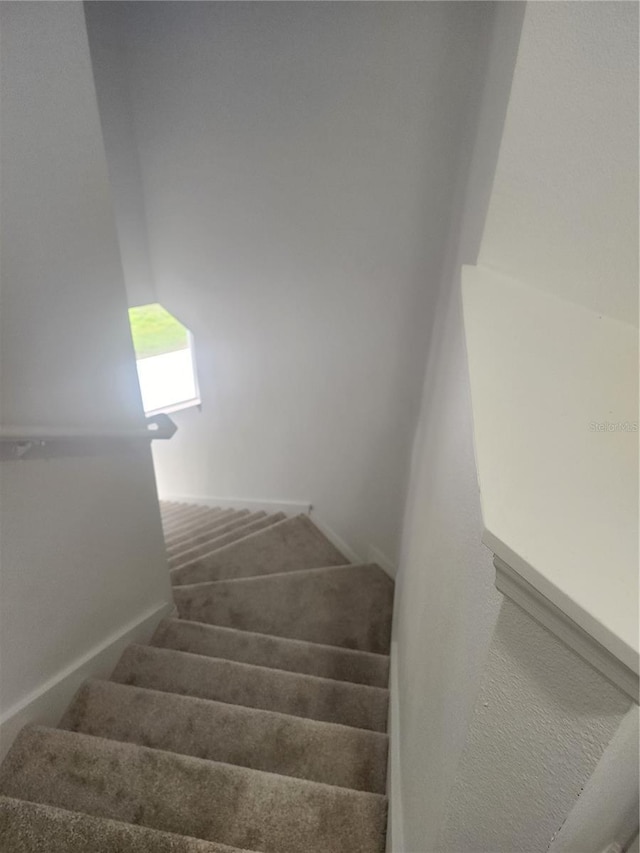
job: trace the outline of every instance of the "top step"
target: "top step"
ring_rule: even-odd
[[[172,582],[178,584],[188,584],[277,573],[348,564],[349,560],[324,536],[305,514],[287,519],[205,556],[195,560],[172,575]]]

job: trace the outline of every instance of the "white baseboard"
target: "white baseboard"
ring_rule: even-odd
[[[311,512],[311,501],[305,501],[271,500],[236,498],[209,497],[190,495],[161,494],[160,500],[194,504],[207,507],[217,507],[225,509],[231,508],[238,509],[247,509],[253,511],[264,511],[271,513],[283,512],[288,515],[307,514]]]
[[[312,520],[315,525],[334,546],[352,563],[357,564],[361,564],[365,562],[360,555],[351,548],[341,536],[340,536],[321,519],[312,509],[310,514]]]
[[[375,563],[381,567],[392,579],[395,579],[397,571],[392,561],[388,558],[375,546],[369,545],[366,560],[359,554],[317,514],[312,506],[310,514],[311,519],[318,528],[335,547],[344,554],[350,562],[356,564],[371,563]]]
[[[75,660],[18,703],[8,709],[0,718],[0,761],[4,756],[22,727],[30,723],[46,725],[56,725],[76,692],[86,679],[109,676],[126,646],[134,642],[147,642],[160,620],[171,611],[172,603],[167,602],[148,609],[141,616],[110,636],[106,640]]]
[[[400,754],[400,728],[397,642],[392,640],[390,654],[390,706],[389,729],[389,755],[387,785],[387,794],[389,803],[386,853],[405,853],[404,836],[404,820],[402,800]]]
[[[381,567],[391,578],[395,580],[397,573],[397,567],[388,557],[375,546],[370,544],[368,548],[367,561],[371,563],[375,563]]]

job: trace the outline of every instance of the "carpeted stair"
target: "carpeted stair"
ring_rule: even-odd
[[[376,565],[352,565],[306,517],[163,503],[161,510],[177,616],[163,619],[147,645],[131,645],[125,650],[109,680],[90,680],[82,686],[56,728],[29,725],[20,733],[0,768],[0,852],[5,853],[252,853],[383,853],[385,842],[389,646],[394,583]]]

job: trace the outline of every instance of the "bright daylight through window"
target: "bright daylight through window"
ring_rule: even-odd
[[[155,303],[129,308],[129,316],[143,405],[146,415],[173,411],[200,404],[193,345],[193,337],[190,331],[183,325],[159,303]]]

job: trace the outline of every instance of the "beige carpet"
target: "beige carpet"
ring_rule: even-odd
[[[393,582],[375,565],[351,565],[306,517],[162,504],[163,523],[178,617],[162,620],[149,644],[127,647],[109,681],[91,680],[83,685],[56,728],[32,726],[23,729],[0,768],[0,852],[9,853],[252,853],[382,853],[385,847],[388,681],[388,659],[393,593]]]

